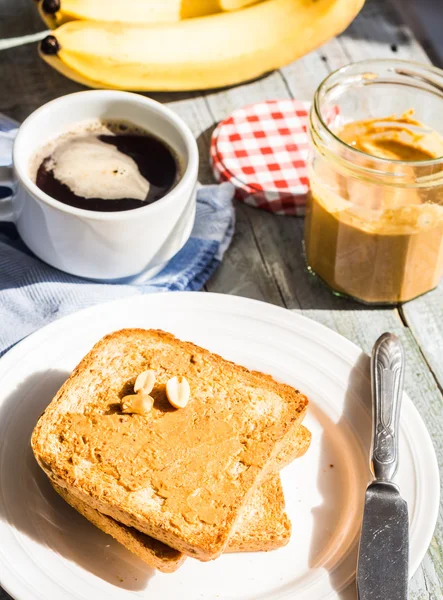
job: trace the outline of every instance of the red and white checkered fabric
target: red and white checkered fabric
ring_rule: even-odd
[[[212,137],[210,155],[213,172],[217,181],[229,181],[235,185],[237,198],[252,206],[283,215],[304,215],[306,195],[309,186],[307,174],[308,140],[308,115],[311,103],[294,100],[273,100],[244,107],[234,112],[217,126]]]

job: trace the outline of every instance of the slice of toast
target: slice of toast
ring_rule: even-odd
[[[304,395],[288,385],[276,382],[272,377],[240,367],[206,350],[161,331],[137,329],[127,329],[108,335],[96,344],[73,372],[39,420],[32,435],[32,446],[36,460],[53,481],[93,508],[174,548],[202,560],[216,559],[224,550],[242,509],[251,495],[270,470],[270,466],[293,428],[297,427],[306,412],[308,401]],[[121,413],[120,399],[132,392],[136,376],[148,368],[157,372],[157,382],[151,394],[155,405],[148,416]],[[184,409],[173,409],[166,398],[165,383],[173,376],[185,376],[190,384],[192,399]]]
[[[272,467],[274,472],[255,492],[242,511],[229,541],[226,552],[256,552],[273,550],[284,546],[289,542],[291,533],[291,523],[285,512],[285,500],[279,472],[283,468],[306,453],[311,443],[311,432],[302,425],[286,439],[285,445],[277,456]]]
[[[279,474],[275,474],[265,481],[253,495],[243,509],[232,534],[225,552],[253,552],[273,550],[284,546],[289,542],[291,534],[291,523],[285,511],[285,502],[283,490]]]
[[[283,491],[277,471],[305,453],[309,447],[312,435],[304,426],[300,426],[297,432],[288,442],[275,461],[276,474],[272,476],[258,488],[243,510],[238,520],[234,531],[228,543],[227,552],[247,552],[272,550],[286,545],[290,538],[291,526],[284,509],[285,507]],[[63,499],[98,528],[111,536],[153,568],[169,574],[178,569],[185,560],[186,555],[132,528],[122,524],[92,508],[74,496],[70,492],[52,482],[53,487]]]
[[[278,453],[271,467],[272,473],[278,473],[296,459],[302,457],[306,453],[310,446],[312,435],[310,431],[303,425],[300,426],[291,430],[290,434],[286,436],[284,445]]]

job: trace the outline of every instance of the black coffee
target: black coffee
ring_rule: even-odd
[[[82,209],[105,212],[130,210],[142,207],[157,201],[168,193],[176,183],[179,175],[179,165],[173,152],[164,142],[144,131],[122,122],[107,122],[96,124],[90,124],[62,136],[51,143],[51,147],[39,153],[35,178],[38,187],[53,198],[65,204]]]

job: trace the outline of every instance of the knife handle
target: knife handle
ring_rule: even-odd
[[[371,371],[373,414],[373,433],[371,469],[376,480],[385,481],[392,481],[398,469],[398,443],[400,410],[403,392],[404,366],[405,362],[403,349],[399,339],[393,334],[385,333],[376,342],[373,349],[371,363]]]

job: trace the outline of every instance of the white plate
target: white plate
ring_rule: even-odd
[[[308,600],[355,598],[352,581],[355,573],[356,547],[365,487],[368,479],[368,452],[371,428],[368,359],[356,346],[325,327],[280,308],[243,298],[200,293],[173,293],[130,298],[85,310],[60,320],[27,338],[0,360],[0,582],[16,600],[118,600],[133,597],[160,600],[230,599],[235,600],[294,598]],[[293,524],[292,542],[285,548],[267,553],[226,555],[208,564],[189,559],[176,573],[168,575],[156,573],[74,512],[54,493],[33,459],[29,441],[34,424],[65,378],[96,340],[112,330],[130,326],[163,328],[245,365],[263,371],[304,391],[311,401],[306,423],[314,435],[310,451],[282,472],[288,512]],[[410,574],[416,570],[429,545],[437,517],[439,497],[439,476],[436,458],[427,430],[411,401],[405,395],[402,412],[400,448],[401,464],[397,479],[410,508]]]

